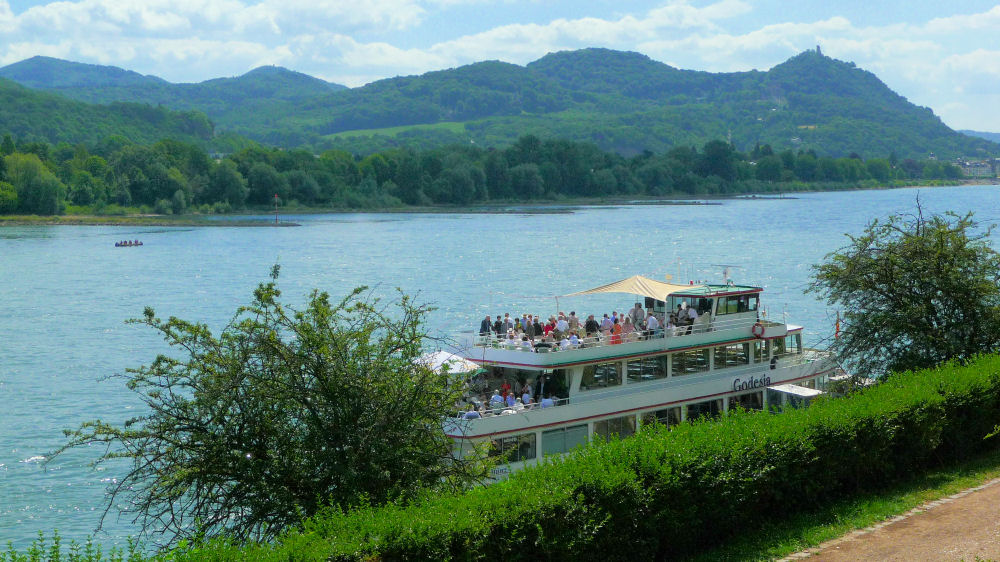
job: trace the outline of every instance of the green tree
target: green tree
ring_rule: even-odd
[[[44,215],[53,215],[60,213],[65,191],[65,187],[58,179],[42,162],[36,154],[27,154],[15,153],[5,157],[9,182],[15,187],[18,197],[20,212]]]
[[[147,535],[164,531],[170,543],[202,532],[209,536],[228,534],[239,540],[268,539],[328,505],[340,508],[411,498],[436,490],[464,486],[482,476],[482,466],[451,458],[451,443],[441,424],[463,392],[452,375],[427,368],[418,358],[428,339],[424,326],[429,309],[403,296],[392,307],[385,306],[361,287],[334,305],[326,293],[314,291],[303,311],[281,304],[275,265],[270,283],[258,285],[251,305],[242,308],[217,337],[204,325],[173,318],[162,320],[149,308],[134,322],[155,329],[179,354],[157,356],[151,364],[127,371],[128,385],[149,406],[148,411],[118,427],[94,420],[67,434],[70,441],[55,454],[74,447],[103,442],[110,445],[97,462],[126,458],[132,467],[109,488],[109,505],[121,505]]]
[[[780,181],[783,167],[781,158],[773,154],[760,158],[757,162],[755,169],[756,179],[764,181]]]
[[[211,170],[207,187],[203,197],[208,203],[227,202],[234,208],[242,208],[246,202],[248,191],[245,180],[237,168],[235,163],[230,160],[223,160]]]
[[[10,134],[5,134],[3,138],[2,142],[0,142],[0,156],[7,156],[15,152],[15,144]]]
[[[866,161],[866,167],[870,176],[880,182],[886,182],[890,177],[892,169],[890,163],[887,159],[873,158]]]
[[[950,359],[965,359],[982,352],[995,351],[1000,343],[1000,256],[989,244],[990,229],[980,229],[970,214],[960,216],[952,213],[924,217],[918,206],[917,216],[894,215],[883,221],[872,221],[861,236],[851,236],[847,246],[828,255],[824,263],[814,267],[810,290],[824,296],[828,303],[841,308],[844,320],[840,337],[834,341],[833,348],[857,374],[878,376],[891,372],[932,366]]]
[[[10,214],[16,212],[18,205],[18,195],[16,190],[12,184],[0,181],[0,214]]]

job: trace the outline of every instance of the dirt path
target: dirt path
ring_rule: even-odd
[[[927,503],[904,514],[873,526],[824,543],[814,548],[791,555],[783,561],[807,559],[813,561],[961,561],[973,562],[977,558],[989,560],[1000,560],[1000,477],[981,485],[939,500]]]

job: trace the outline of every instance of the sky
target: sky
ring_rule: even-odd
[[[798,0],[676,0],[663,2],[626,0],[273,0],[0,0],[0,67],[37,55],[124,68],[175,82],[192,82],[242,74],[261,65],[277,65],[353,87],[384,78],[451,68],[484,60],[499,60],[523,65],[554,51],[599,47],[638,52],[678,68],[716,72],[767,69],[819,44],[824,54],[873,72],[891,88],[917,105],[929,107],[950,127],[1000,133],[1000,1]]]

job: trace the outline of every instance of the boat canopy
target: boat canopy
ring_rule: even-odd
[[[631,277],[590,289],[570,294],[564,296],[575,296],[600,293],[625,293],[643,296],[665,301],[670,294],[706,287],[702,285],[673,284],[654,280],[640,275],[636,275]]]

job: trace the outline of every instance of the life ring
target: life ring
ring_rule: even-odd
[[[753,335],[757,338],[762,338],[766,332],[765,327],[761,322],[756,322],[752,327],[751,331]]]

